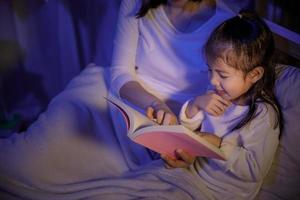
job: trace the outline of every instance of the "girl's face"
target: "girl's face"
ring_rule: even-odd
[[[214,87],[217,94],[218,94],[225,99],[241,105],[245,103],[244,95],[251,87],[255,82],[249,74],[246,74],[242,71],[234,68],[226,64],[221,58],[217,58],[214,62],[210,63],[208,63],[209,67],[210,75],[210,81],[211,83]]]

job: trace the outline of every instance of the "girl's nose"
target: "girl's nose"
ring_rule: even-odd
[[[216,75],[213,74],[215,73],[211,73],[210,81],[211,85],[216,86],[218,85],[218,81]]]

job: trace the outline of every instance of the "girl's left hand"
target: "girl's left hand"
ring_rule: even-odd
[[[196,157],[192,156],[188,153],[182,150],[183,149],[179,149],[175,151],[177,159],[176,157],[175,159],[167,155],[163,155],[162,153],[161,157],[164,161],[165,163],[165,167],[169,169],[174,168],[187,168],[194,163]]]

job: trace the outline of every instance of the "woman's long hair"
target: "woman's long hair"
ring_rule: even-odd
[[[204,52],[206,59],[213,60],[220,58],[227,64],[239,70],[241,70],[246,74],[259,65],[264,68],[264,74],[262,78],[255,83],[252,88],[244,95],[249,98],[249,110],[245,118],[233,129],[238,129],[244,126],[255,117],[256,109],[256,102],[261,101],[270,104],[274,109],[276,113],[276,122],[273,127],[276,128],[279,124],[280,130],[282,127],[282,116],[280,107],[274,93],[275,81],[275,76],[274,47],[274,42],[272,33],[264,21],[256,14],[250,11],[241,11],[238,16],[236,16],[224,22],[215,29],[204,47]]]

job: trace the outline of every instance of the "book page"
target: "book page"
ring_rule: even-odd
[[[110,96],[110,97],[106,99],[115,106],[122,114],[127,127],[128,133],[129,134],[131,134],[135,131],[141,128],[154,125],[157,124],[151,120],[146,116],[128,105],[121,100],[115,97]]]

